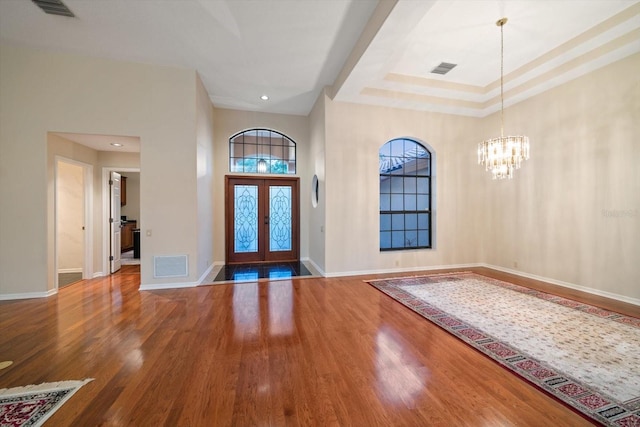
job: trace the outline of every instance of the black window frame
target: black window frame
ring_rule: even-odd
[[[379,248],[381,252],[404,250],[429,249],[433,247],[432,219],[433,205],[432,189],[433,177],[433,153],[423,144],[415,139],[403,137],[390,140],[381,146],[379,150],[379,237]],[[415,231],[416,236],[422,231],[427,231],[428,245],[419,245],[420,239],[416,238],[416,245],[407,245],[407,231],[411,232]],[[391,155],[392,144],[398,141],[403,141],[403,152],[401,157],[388,156],[388,161],[384,159],[386,150]],[[392,210],[392,195],[402,195],[403,210]],[[422,149],[426,155],[420,155],[420,151],[416,150],[414,156],[407,155],[408,152],[405,145],[406,141],[416,145]],[[396,171],[403,169],[406,173],[406,167],[411,161],[415,161],[416,167],[415,174],[400,174]],[[402,179],[402,193],[394,192],[392,188],[392,178]],[[428,182],[428,188],[426,194],[418,190],[418,178],[426,178]],[[415,209],[406,209],[406,196],[416,195]],[[406,191],[407,179],[416,178],[416,186],[415,193]],[[394,232],[403,231],[403,246],[394,245]],[[415,214],[416,222],[415,228],[407,228],[407,218]],[[419,215],[427,213],[427,228],[420,227]],[[394,228],[394,215],[402,215],[402,227]],[[389,179],[389,193],[383,193],[382,187],[383,178]],[[389,247],[382,247],[383,239],[383,232],[389,233]],[[420,204],[417,198],[425,196],[427,209],[420,210],[417,208],[425,203]],[[426,168],[417,169],[419,160],[426,160]],[[389,197],[387,210],[382,210],[385,195]],[[383,230],[383,223],[388,218],[389,228]],[[426,173],[417,173],[421,170],[426,170]],[[385,149],[389,144],[389,150]],[[391,160],[395,159],[395,163]]]

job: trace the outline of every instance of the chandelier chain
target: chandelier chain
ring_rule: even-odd
[[[500,73],[501,77],[500,83],[501,91],[501,137],[504,137],[504,96],[503,92],[504,78],[504,36],[503,37],[504,31],[504,23],[500,24],[501,32],[501,69]]]

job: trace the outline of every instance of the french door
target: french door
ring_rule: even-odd
[[[287,177],[249,177],[227,176],[225,192],[226,216],[225,226],[226,240],[226,264],[259,262],[294,261],[299,260],[299,179]]]

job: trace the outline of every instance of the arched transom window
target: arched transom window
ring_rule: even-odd
[[[250,129],[232,136],[229,140],[229,163],[231,172],[247,173],[296,174],[296,143],[285,135],[275,131],[266,129]]]
[[[413,140],[404,138],[397,138],[386,143],[379,149],[380,205],[380,251],[425,248],[430,248],[432,243],[431,234],[431,154],[428,149],[421,144]]]

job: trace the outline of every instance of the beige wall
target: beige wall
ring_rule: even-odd
[[[475,244],[479,222],[473,207],[479,200],[476,179],[477,173],[475,143],[479,120],[465,117],[343,103],[325,99],[326,110],[325,187],[324,198],[326,202],[326,255],[325,272],[330,275],[361,272],[415,269],[421,267],[446,266],[478,262],[479,255]],[[433,230],[434,249],[379,252],[379,171],[378,150],[386,142],[397,137],[409,137],[425,143],[433,152],[434,195]]]
[[[2,44],[0,58],[0,200],[13,200],[11,205],[2,204],[0,223],[0,294],[44,293],[52,289],[53,252],[51,231],[53,226],[47,186],[47,132],[55,131],[112,135],[139,136],[141,140],[141,220],[153,233],[151,237],[143,236],[142,283],[171,283],[176,279],[153,279],[152,256],[188,254],[190,275],[183,280],[190,283],[196,280],[197,224],[184,218],[196,218],[196,146],[195,142],[196,76],[193,70],[128,63],[27,49]],[[48,78],[42,79],[44,69]],[[21,206],[30,206],[26,212]]]
[[[58,160],[56,178],[56,207],[57,215],[56,230],[58,242],[57,248],[58,252],[58,272],[82,271],[84,263],[84,171],[82,166]]]
[[[311,112],[309,117],[310,137],[310,145],[309,176],[318,175],[319,192],[318,203],[316,207],[311,206],[309,217],[309,258],[315,265],[317,269],[324,273],[326,269],[325,262],[325,231],[324,233],[326,205],[325,194],[325,130],[326,126],[325,117],[325,104],[327,97],[323,92],[319,97]]]
[[[318,140],[318,152],[326,166],[324,198],[326,202],[325,262],[318,261],[328,275],[376,271],[409,270],[424,267],[482,263],[637,303],[640,296],[640,269],[637,262],[640,252],[640,147],[637,140],[640,133],[640,54],[630,57],[506,109],[506,133],[523,132],[531,138],[532,155],[513,180],[493,181],[489,173],[477,165],[476,146],[481,139],[494,136],[499,129],[499,113],[483,119],[476,119],[335,102],[324,97],[324,118],[315,106],[311,117],[312,148]],[[434,248],[430,250],[378,252],[378,191],[377,149],[387,140],[402,136],[416,138],[435,150]],[[323,221],[314,218],[311,223],[311,235]],[[325,131],[323,147],[320,131]]]
[[[581,286],[607,293],[640,299],[640,139],[640,55],[636,54],[509,108],[505,114],[505,133],[525,133],[531,139],[531,158],[517,171],[512,181],[492,181],[487,177],[482,178],[487,193],[477,210],[490,212],[481,238],[487,254],[481,260],[490,264]],[[494,136],[499,129],[499,118],[495,115],[486,119],[478,137]]]
[[[329,275],[482,263],[571,284],[609,295],[640,299],[638,256],[640,252],[640,143],[640,86],[639,81],[640,55],[635,55],[506,109],[506,132],[525,132],[531,139],[532,155],[512,181],[494,181],[476,162],[476,142],[499,131],[499,114],[482,119],[334,102],[323,94],[308,117],[213,109],[195,71],[117,62],[3,46],[0,63],[0,200],[11,201],[0,206],[0,294],[44,293],[53,288],[53,158],[55,154],[94,165],[94,196],[96,207],[102,199],[102,167],[141,167],[140,227],[153,233],[148,238],[143,231],[142,284],[176,283],[175,279],[153,279],[152,255],[189,255],[189,276],[183,282],[195,282],[212,260],[224,262],[224,177],[228,172],[228,137],[251,127],[270,128],[286,134],[299,144],[297,175],[301,178],[301,256],[310,258]],[[378,147],[396,137],[414,137],[434,149],[434,249],[380,253],[378,246]],[[142,149],[139,157],[97,152],[47,135],[52,131],[140,136]],[[311,179],[314,173],[321,178],[319,208],[311,208]],[[100,241],[102,204],[94,213],[94,241]],[[105,256],[98,248],[94,253],[94,265],[99,266]],[[44,68],[52,79],[40,79]]]
[[[196,81],[196,133],[197,155],[196,163],[197,191],[197,248],[198,252],[197,267],[198,278],[213,264],[213,227],[215,215],[213,200],[214,169],[213,164],[213,141],[214,137],[213,118],[213,109],[207,93],[198,75]]]
[[[140,169],[140,153],[119,152],[111,151],[98,151],[98,160],[100,167],[103,167],[115,170],[122,169]]]
[[[216,263],[223,263],[225,259],[224,197],[225,175],[229,175],[229,138],[238,132],[252,128],[265,128],[275,130],[284,134],[296,142],[297,160],[296,177],[300,177],[300,218],[301,222],[300,229],[301,239],[300,246],[300,256],[304,258],[308,257],[308,220],[311,203],[310,188],[312,174],[308,165],[309,149],[309,129],[307,117],[299,116],[242,111],[213,108],[215,136],[214,143],[214,167],[215,173],[214,202],[214,258]]]
[[[90,198],[94,202],[89,206],[91,218],[86,231],[92,233],[92,242],[91,249],[93,255],[90,267],[85,265],[86,273],[89,277],[95,277],[107,274],[106,258],[108,249],[108,237],[105,233],[103,211],[108,208],[108,184],[103,181],[103,168],[113,169],[124,168],[140,168],[140,153],[100,152],[73,142],[52,133],[47,133],[47,151],[48,211],[47,221],[52,225],[55,221],[54,212],[55,160],[61,158],[91,166],[93,171],[92,184],[93,191]],[[48,232],[48,240],[51,245],[50,249],[53,253],[55,245],[54,227],[49,227]],[[52,281],[55,267],[52,263],[50,275]]]

